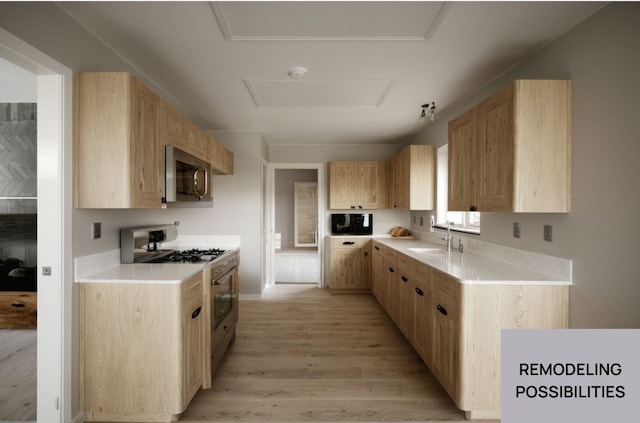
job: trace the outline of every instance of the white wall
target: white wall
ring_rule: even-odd
[[[0,103],[37,103],[37,82],[36,75],[26,71],[19,67],[5,60],[0,58]]]
[[[446,111],[411,142],[441,145],[447,142],[447,122],[513,79],[569,79],[573,81],[572,192],[572,212],[568,214],[535,214],[483,213],[480,239],[485,241],[573,260],[573,285],[570,296],[570,326],[576,328],[640,328],[640,277],[637,269],[640,228],[637,221],[640,207],[640,165],[640,120],[637,113],[640,100],[640,48],[640,3],[613,3],[577,26],[529,59],[450,110]],[[553,224],[553,242],[544,242],[542,234],[544,224]],[[521,224],[522,235],[519,240],[512,237],[512,224],[517,221]],[[425,217],[429,213],[413,213]]]

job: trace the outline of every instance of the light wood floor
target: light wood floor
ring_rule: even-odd
[[[1,329],[0,334],[0,421],[36,421],[36,398],[37,394],[36,381],[37,374],[36,369],[36,344],[37,338],[35,329]]]
[[[318,283],[320,276],[320,261],[316,250],[294,249],[288,250],[281,250],[277,252],[275,256],[274,271],[276,283]]]
[[[214,379],[212,390],[200,390],[182,417],[182,421],[237,422],[380,422],[410,421],[417,422],[465,422],[463,413],[457,409],[416,353],[370,295],[331,295],[325,290],[306,285],[277,285],[268,291],[264,301],[241,301],[237,340],[230,348]]]

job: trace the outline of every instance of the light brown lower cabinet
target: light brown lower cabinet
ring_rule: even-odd
[[[80,283],[80,386],[81,406],[87,421],[167,422],[176,420],[186,408],[204,381],[204,328],[203,275],[199,273],[181,284],[150,284]]]
[[[371,239],[367,237],[353,237],[341,238],[329,238],[330,254],[330,272],[331,278],[330,287],[331,293],[362,292],[369,292],[370,288],[371,248]]]
[[[401,276],[394,279],[398,282],[386,285],[390,292],[383,289],[372,289],[373,294],[384,309],[394,320],[457,406],[471,419],[482,418],[500,418],[500,380],[501,376],[500,339],[502,329],[555,329],[568,327],[568,286],[556,285],[518,285],[464,284],[452,277],[423,263],[417,261],[374,240],[373,245],[372,276],[374,283],[390,279],[389,274],[398,272]],[[394,257],[394,272],[389,272],[388,259]],[[413,293],[413,301],[409,299],[408,293]],[[408,277],[406,283],[402,280],[402,276]]]

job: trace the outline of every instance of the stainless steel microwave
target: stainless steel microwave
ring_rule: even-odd
[[[167,145],[165,148],[165,175],[163,195],[163,202],[169,207],[212,207],[211,179],[211,167],[209,163],[186,152],[175,147]]]

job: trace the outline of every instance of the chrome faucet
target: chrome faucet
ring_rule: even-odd
[[[447,234],[445,237],[441,237],[441,239],[447,242],[447,251],[448,253],[451,252],[452,243],[451,228],[451,223],[453,222],[447,222]]]

